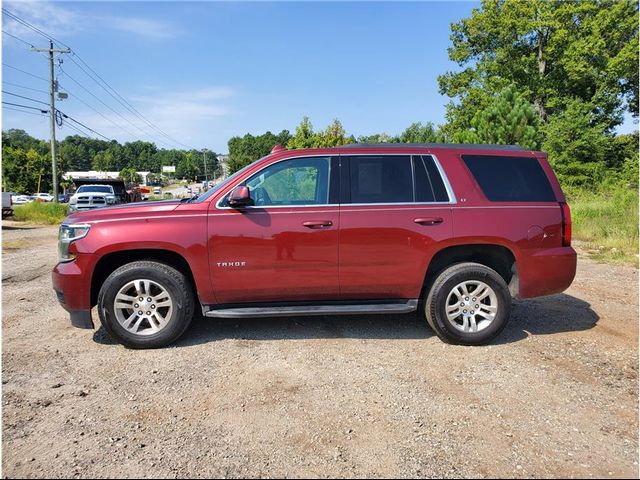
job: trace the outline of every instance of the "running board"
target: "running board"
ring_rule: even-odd
[[[245,307],[223,308],[212,310],[205,312],[205,317],[226,318],[245,318],[268,317],[297,316],[326,315],[347,315],[370,314],[398,314],[414,312],[417,308],[418,302],[416,299],[400,303],[357,304],[343,305],[318,305],[267,307]]]

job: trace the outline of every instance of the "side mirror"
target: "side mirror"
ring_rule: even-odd
[[[232,191],[229,198],[229,204],[231,207],[240,209],[249,206],[253,205],[253,201],[250,196],[250,192],[247,186],[236,186]]]

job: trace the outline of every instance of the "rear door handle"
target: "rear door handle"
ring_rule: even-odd
[[[415,223],[423,225],[434,225],[443,223],[443,218],[439,217],[428,217],[426,218],[415,218],[414,221]]]
[[[306,228],[316,229],[325,227],[329,227],[333,225],[332,221],[328,220],[323,220],[319,221],[307,221],[303,222],[303,226],[308,227]]]

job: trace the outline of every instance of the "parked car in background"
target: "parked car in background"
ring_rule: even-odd
[[[90,210],[117,204],[119,202],[112,185],[84,185],[80,186],[74,195],[69,200],[69,204],[68,208],[70,213],[75,211]]]
[[[2,192],[2,217],[3,219],[9,216],[13,215],[12,202],[12,192]]]
[[[505,145],[355,145],[332,148],[289,150],[276,146],[271,154],[242,169],[197,199],[162,202],[71,214],[60,227],[60,261],[53,271],[53,285],[74,326],[93,328],[91,309],[96,304],[102,326],[118,341],[132,348],[154,348],[173,342],[186,331],[196,308],[206,317],[235,319],[279,316],[407,313],[417,310],[441,339],[454,344],[479,345],[489,342],[503,330],[510,316],[512,298],[530,298],[562,292],[572,283],[576,270],[576,253],[571,246],[571,218],[566,199],[544,153]]]
[[[49,202],[53,201],[55,197],[52,195],[48,193],[34,193],[33,196],[36,201],[40,201]]]
[[[15,195],[13,196],[12,197],[12,203],[15,205],[19,205],[29,203],[33,201],[33,197],[25,195]]]
[[[58,202],[61,203],[68,203],[71,196],[71,194],[67,193],[63,193],[65,194],[59,194],[58,197]]]

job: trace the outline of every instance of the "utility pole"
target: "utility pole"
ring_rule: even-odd
[[[205,169],[205,183],[207,190],[209,186],[208,181],[207,167],[206,156],[206,149],[207,151],[206,147],[204,150],[203,148],[204,171]]]
[[[55,94],[56,88],[54,74],[54,53],[70,53],[71,49],[53,49],[53,40],[50,40],[50,44],[48,49],[42,49],[32,48],[32,51],[39,52],[49,52],[50,74],[50,126],[51,146],[52,168],[53,190],[54,202],[58,202],[57,162],[56,152],[55,129],[56,118],[55,101]]]

